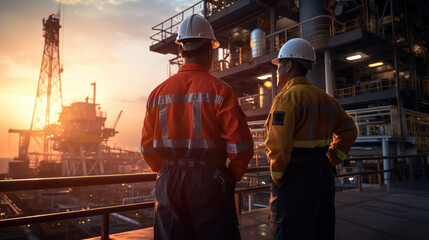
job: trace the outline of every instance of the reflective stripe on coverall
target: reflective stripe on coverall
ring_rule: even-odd
[[[324,221],[335,220],[334,198],[335,190],[332,169],[329,167],[340,163],[345,159],[357,136],[357,131],[352,119],[335,99],[329,96],[322,90],[310,84],[306,77],[297,77],[289,81],[275,98],[269,115],[266,122],[267,136],[265,143],[270,164],[271,177],[273,181],[270,203],[271,212],[270,217],[272,224],[273,234],[276,239],[283,239],[282,236],[297,237],[301,239],[313,239],[314,234],[321,236],[318,227]],[[331,236],[334,230],[333,225],[328,235]],[[303,235],[294,235],[298,232]],[[327,215],[325,219],[323,214]]]
[[[241,179],[253,154],[253,141],[244,114],[239,105],[235,94],[232,88],[218,79],[208,74],[202,65],[196,64],[184,64],[179,72],[165,81],[152,91],[147,102],[147,108],[142,132],[141,149],[144,159],[154,172],[159,172],[156,187],[155,237],[173,239],[189,239],[198,238],[202,239],[229,238],[233,239],[231,229],[238,231],[236,220],[233,227],[225,227],[225,223],[232,223],[236,217],[233,193],[223,194],[221,184],[212,178],[215,172],[220,169],[223,175],[235,186],[235,182]],[[227,156],[231,161],[228,168],[224,167]]]

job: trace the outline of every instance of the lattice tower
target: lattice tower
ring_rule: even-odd
[[[44,43],[44,48],[36,98],[34,108],[30,130],[31,135],[28,149],[28,153],[31,167],[37,167],[39,160],[52,160],[52,148],[48,140],[52,133],[49,126],[51,126],[57,122],[57,114],[61,111],[62,105],[61,76],[62,69],[60,65],[59,40],[60,18],[59,12],[56,14],[51,14],[47,20],[43,19]]]

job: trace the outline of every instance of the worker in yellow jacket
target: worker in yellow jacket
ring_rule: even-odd
[[[281,49],[278,57],[271,62],[278,66],[278,80],[277,84],[281,91],[274,99],[272,107],[266,122],[267,136],[265,144],[270,162],[271,180],[270,215],[271,229],[274,239],[335,239],[335,210],[334,206],[335,188],[333,166],[340,163],[345,159],[357,136],[357,130],[353,121],[337,101],[322,90],[312,85],[305,76],[312,67],[315,61],[315,51],[308,41],[300,38],[295,38],[286,42]]]

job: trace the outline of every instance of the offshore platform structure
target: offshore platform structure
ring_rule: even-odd
[[[215,52],[211,74],[221,79],[234,88],[241,106],[246,114],[256,146],[255,155],[251,162],[252,166],[268,165],[263,144],[266,134],[263,124],[269,112],[272,100],[280,90],[276,86],[276,67],[271,64],[271,60],[278,56],[278,51],[287,40],[297,37],[308,39],[316,51],[317,63],[308,75],[310,82],[337,99],[353,118],[360,134],[350,154],[355,156],[415,154],[429,151],[429,61],[428,54],[429,32],[429,1],[405,0],[296,0],[292,1],[270,0],[203,0],[153,27],[151,51],[174,55],[169,62],[171,76],[183,62],[178,53],[178,46],[174,43],[179,25],[184,19],[192,14],[200,14],[206,17],[213,27],[216,37],[221,44],[219,50]],[[258,185],[266,183],[266,179],[259,177],[255,179],[248,174],[243,179],[249,179],[249,185]],[[399,164],[401,160],[386,160],[382,161],[384,170],[388,170],[394,164]],[[363,168],[355,163],[345,162],[340,171],[350,167]],[[390,173],[386,172],[384,178],[387,184],[390,180]],[[375,166],[364,166],[370,168]]]
[[[118,117],[113,128],[109,128],[105,127],[106,113],[101,111],[99,106],[96,102],[96,83],[92,83],[94,90],[92,102],[89,102],[88,96],[85,102],[75,102],[68,106],[64,106],[59,117],[59,124],[60,133],[52,135],[51,139],[54,143],[53,149],[61,152],[61,160],[63,171],[63,176],[90,175],[101,174],[105,174],[105,165],[104,163],[105,157],[103,153],[103,144],[107,142],[108,138],[113,137],[118,133],[115,129],[119,119],[120,115]]]
[[[9,129],[9,133],[19,133],[19,156],[9,163],[9,175],[15,178],[24,178],[30,176],[46,177],[53,176],[64,176],[87,175],[110,173],[128,173],[134,170],[139,171],[145,169],[146,165],[141,163],[141,153],[108,146],[106,141],[118,133],[115,129],[121,115],[122,110],[112,128],[105,127],[106,113],[101,111],[100,105],[96,103],[96,83],[91,83],[94,91],[91,103],[88,96],[85,101],[75,102],[68,106],[63,106],[62,99],[61,79],[62,67],[60,63],[59,38],[60,21],[60,10],[55,14],[50,15],[47,20],[43,19],[43,28],[45,41],[37,92],[30,130]]]

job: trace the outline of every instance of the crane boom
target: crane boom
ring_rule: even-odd
[[[116,129],[117,124],[118,124],[120,118],[123,111],[121,110],[114,124],[113,129]]]

